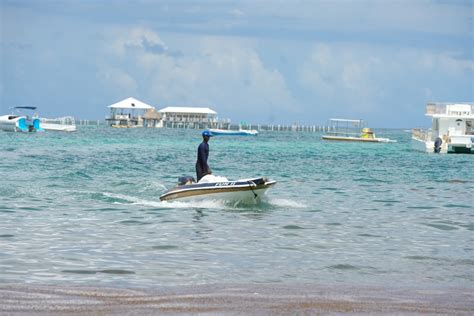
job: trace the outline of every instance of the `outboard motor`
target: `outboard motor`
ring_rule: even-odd
[[[178,178],[178,185],[184,185],[191,184],[196,182],[194,177],[190,176],[183,176]]]
[[[440,153],[441,150],[442,140],[440,137],[437,137],[434,143],[434,153]]]

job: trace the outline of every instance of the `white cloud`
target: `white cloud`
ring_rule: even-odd
[[[313,98],[318,100],[329,109],[333,105],[337,105],[340,110],[356,114],[364,114],[379,110],[383,107],[392,106],[398,107],[396,102],[401,102],[407,96],[414,98],[438,97],[443,98],[454,94],[453,83],[457,81],[462,88],[470,85],[464,82],[473,76],[474,64],[471,60],[456,58],[456,52],[446,52],[438,53],[434,52],[399,48],[396,52],[390,48],[365,45],[347,44],[319,44],[314,45],[299,71],[299,79],[302,86],[306,88]],[[440,87],[437,92],[434,87]]]
[[[134,78],[121,69],[112,67],[104,66],[99,73],[98,76],[99,81],[105,85],[107,89],[112,90],[120,91],[123,95],[132,95],[137,93],[137,83]]]
[[[286,28],[307,29],[323,31],[364,32],[379,33],[395,31],[410,32],[419,32],[435,34],[449,34],[470,33],[472,29],[472,3],[463,4],[428,0],[419,0],[415,1],[407,0],[386,1],[374,0],[350,1],[303,1],[299,2],[289,1],[274,1],[271,6],[267,1],[244,0],[239,3],[239,10],[254,14],[248,14],[249,20],[262,25],[267,24],[268,18],[272,24],[276,19],[291,22]]]
[[[384,92],[377,82],[379,78],[381,70],[384,66],[378,58],[374,57],[369,52],[366,56],[356,49],[349,49],[340,45],[316,44],[307,59],[302,65],[300,72],[300,78],[302,86],[307,88],[318,100],[325,100],[325,104],[344,103],[353,107],[357,104],[358,110],[363,111],[370,110],[372,106],[376,106],[375,98]]]
[[[119,56],[123,58],[128,50],[134,49],[139,50],[146,50],[150,47],[161,47],[165,52],[168,48],[156,33],[146,28],[142,27],[136,27],[123,32],[116,32],[115,30],[107,32],[108,36],[110,40],[107,44],[106,48],[108,53]]]
[[[234,9],[230,11],[230,14],[235,18],[241,18],[245,16],[245,13],[238,9]]]
[[[121,89],[127,84],[133,89],[133,82],[137,83],[137,90],[161,106],[168,105],[199,106],[212,106],[222,115],[226,115],[239,120],[243,119],[250,120],[257,118],[259,122],[275,116],[273,112],[286,112],[296,110],[296,104],[279,70],[267,68],[255,48],[255,42],[238,38],[205,37],[193,42],[195,47],[172,47],[180,50],[184,49],[188,52],[180,57],[167,54],[161,54],[150,51],[143,45],[144,39],[150,43],[167,47],[157,34],[150,30],[142,28],[135,28],[127,31],[120,30],[119,35],[112,38],[110,47],[114,47],[107,53],[114,57],[105,63],[104,67],[109,75],[104,77],[107,82]],[[115,69],[115,74],[120,74],[116,79],[111,69]]]
[[[447,74],[456,75],[466,71],[474,71],[474,61],[455,58],[452,56],[456,53],[449,54],[451,53],[446,53],[434,54],[423,54],[420,58],[421,61],[420,64],[427,69],[436,70],[434,69],[442,70],[442,72]]]

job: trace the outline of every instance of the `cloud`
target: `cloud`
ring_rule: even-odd
[[[241,18],[245,16],[245,13],[238,9],[234,9],[230,11],[231,16],[233,16],[235,18]]]
[[[370,110],[375,106],[377,97],[383,94],[383,87],[380,86],[377,81],[383,75],[381,70],[385,67],[380,59],[369,54],[354,53],[357,49],[350,49],[341,45],[333,46],[326,44],[317,44],[312,50],[308,58],[302,65],[300,69],[300,81],[303,87],[307,88],[312,93],[315,98],[326,100],[326,105],[341,103],[351,104],[354,109],[355,105],[359,111],[366,111]]]
[[[444,73],[455,75],[466,72],[474,72],[474,61],[454,57],[458,54],[455,53],[445,52],[443,53],[434,54],[432,53],[424,53],[420,55],[419,59],[419,63],[422,67],[427,70],[440,70]]]
[[[436,52],[425,50],[399,48],[396,52],[389,48],[372,45],[360,45],[351,43],[339,44],[318,43],[313,46],[299,70],[299,82],[314,99],[319,101],[321,111],[329,113],[344,113],[361,116],[375,114],[382,115],[399,110],[406,106],[419,102],[420,106],[430,98],[449,99],[463,98],[470,93],[472,98],[472,78],[474,71],[474,64],[472,60],[460,58],[457,52]],[[409,114],[412,109],[405,109]]]
[[[121,69],[119,68],[107,67],[103,67],[98,75],[98,80],[104,84],[107,89],[120,91],[124,95],[132,95],[137,93],[137,89],[138,85],[134,78]]]
[[[296,103],[286,85],[284,77],[278,70],[267,67],[255,48],[255,42],[243,39],[214,37],[202,37],[195,39],[190,47],[178,47],[179,51],[187,51],[179,56],[163,53],[169,50],[167,46],[155,32],[145,28],[132,28],[134,29],[117,31],[110,37],[107,52],[110,56],[105,63],[103,69],[108,75],[103,77],[107,83],[118,88],[127,87],[136,91],[148,99],[154,100],[162,106],[169,105],[212,107],[218,111],[220,115],[238,119],[266,121],[280,114],[297,110]],[[119,75],[116,79],[112,73]]]
[[[157,34],[152,31],[142,27],[136,27],[129,30],[125,33],[117,32],[114,30],[107,32],[107,38],[110,39],[107,45],[108,52],[118,56],[124,57],[127,52],[131,50],[143,51],[144,50],[152,53],[156,53],[160,54],[168,50],[168,47],[163,42]]]
[[[389,31],[416,32],[443,34],[457,34],[461,33],[470,34],[472,25],[472,2],[434,1],[430,0],[408,1],[388,1],[370,0],[337,2],[329,1],[303,1],[298,3],[285,1],[272,2],[275,5],[270,5],[266,2],[262,2],[250,0],[238,1],[238,10],[248,12],[247,16],[250,23],[254,24],[258,23],[262,26],[271,25],[278,21],[280,25],[286,22],[285,28],[300,30],[319,30],[355,33],[359,32],[384,33]]]

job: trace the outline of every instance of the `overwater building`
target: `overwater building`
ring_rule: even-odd
[[[216,128],[219,124],[217,117],[217,113],[213,110],[209,108],[181,107],[167,107],[158,111],[161,113],[164,127],[179,128]]]
[[[167,107],[157,111],[155,107],[131,97],[109,106],[110,114],[106,119],[108,126],[129,128],[134,127],[142,127],[159,128],[163,127],[176,128],[194,128],[198,129],[209,128],[229,128],[230,120],[219,122],[217,116],[217,112],[209,108],[193,107]]]
[[[126,128],[137,127],[144,127],[145,120],[144,116],[147,111],[155,109],[154,107],[136,99],[131,97],[108,106],[110,110],[110,116],[106,118],[108,125],[114,127],[122,127]]]

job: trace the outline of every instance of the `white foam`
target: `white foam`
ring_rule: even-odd
[[[148,200],[128,195],[105,192],[103,192],[103,195],[114,198],[120,199],[136,205],[142,205],[160,208],[179,209],[199,208],[206,209],[241,209],[237,206],[232,207],[224,201],[220,200],[212,200],[190,201],[166,201]],[[300,202],[288,199],[278,199],[271,199],[267,200],[268,204],[279,207],[294,208],[307,208],[308,206]],[[115,204],[125,204],[120,202],[115,202]]]
[[[130,202],[130,204],[150,206],[154,207],[163,208],[177,208],[181,209],[198,208],[205,208],[210,209],[217,208],[221,208],[225,207],[225,203],[221,201],[213,200],[185,202],[181,201],[164,201],[148,200],[142,199],[135,197],[122,194],[118,194],[106,192],[103,192],[103,195],[113,198],[124,200]],[[117,204],[123,204],[125,203],[115,202]]]
[[[148,186],[149,188],[154,189],[158,188],[166,190],[167,189],[165,185],[159,182],[152,182],[148,184]]]
[[[217,209],[215,208],[221,209],[226,207],[225,203],[223,201],[215,200],[204,200],[200,201],[185,201],[187,202],[179,201],[162,201],[161,207],[178,208],[183,208],[187,209],[192,208],[196,208]]]
[[[301,208],[307,208],[308,206],[304,204],[293,200],[285,199],[271,199],[267,202],[270,204],[280,207]]]

